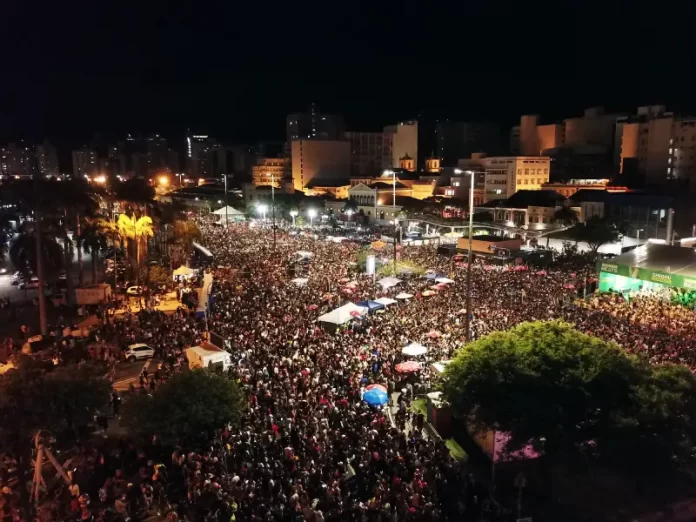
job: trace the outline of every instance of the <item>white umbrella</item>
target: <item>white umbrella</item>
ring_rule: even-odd
[[[413,298],[413,295],[411,294],[405,293],[403,292],[395,296],[396,299],[408,299]]]
[[[393,299],[386,297],[382,297],[375,299],[375,302],[379,303],[385,306],[388,306],[396,303],[397,301]]]
[[[446,284],[450,284],[455,283],[455,281],[446,277],[437,277],[435,281],[439,283]]]
[[[407,346],[402,349],[402,354],[409,356],[418,356],[427,353],[428,349],[424,346],[414,342]]]
[[[382,287],[386,289],[397,285],[402,282],[400,279],[392,277],[387,277],[380,279],[378,282]]]
[[[307,278],[295,278],[297,279],[293,279],[291,282],[298,286],[303,286],[307,284],[308,280]]]

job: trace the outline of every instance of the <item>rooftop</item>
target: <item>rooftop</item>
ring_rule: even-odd
[[[696,249],[683,247],[648,243],[630,251],[605,261],[602,265],[621,265],[633,268],[645,269],[679,275],[685,277],[696,278]]]

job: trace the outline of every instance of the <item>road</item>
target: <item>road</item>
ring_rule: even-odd
[[[144,367],[156,369],[158,362],[154,359],[148,359],[146,360],[142,360],[131,363],[126,361],[118,363],[116,366],[113,388],[120,392],[127,390],[131,383],[136,387],[139,387],[139,377]]]

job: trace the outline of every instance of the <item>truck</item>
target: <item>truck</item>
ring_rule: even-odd
[[[76,303],[79,305],[94,305],[106,302],[111,298],[112,290],[110,284],[96,284],[75,288]]]
[[[200,345],[186,349],[186,355],[190,369],[202,368],[217,371],[226,371],[232,366],[232,359],[230,354],[223,349],[208,342],[203,342]]]

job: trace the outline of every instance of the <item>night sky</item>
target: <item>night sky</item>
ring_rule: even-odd
[[[237,142],[284,139],[284,116],[315,101],[323,111],[343,113],[350,130],[378,130],[383,124],[412,117],[492,121],[510,126],[523,113],[540,113],[543,122],[578,114],[585,106],[604,105],[611,109],[632,110],[639,104],[664,103],[677,110],[696,112],[695,39],[689,26],[694,15],[682,2],[675,11],[653,2],[455,2],[300,2],[197,2],[182,9],[183,2],[144,0],[137,2],[31,2],[27,0],[4,0],[0,20],[0,140],[49,138],[60,145],[89,140],[95,131],[113,137],[128,132],[158,132],[179,140],[187,128]]]

